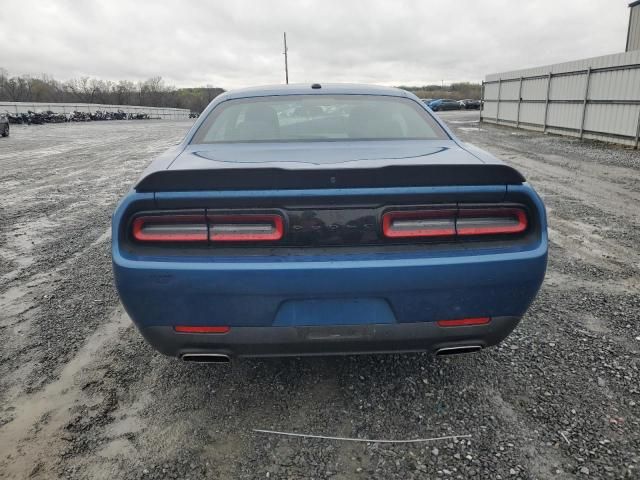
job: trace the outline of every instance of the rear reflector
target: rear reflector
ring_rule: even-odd
[[[476,317],[474,318],[468,318],[448,320],[438,320],[436,325],[443,327],[471,326],[478,325],[484,325],[490,323],[490,317]]]
[[[282,239],[284,232],[284,224],[282,216],[275,214],[238,214],[234,215],[208,215],[207,218],[209,222],[209,239],[213,242],[234,242],[257,241],[276,241]]]
[[[420,210],[418,211],[393,211],[385,213],[382,218],[382,226],[384,235],[389,238],[432,237],[442,237],[455,235],[455,210]]]
[[[207,242],[207,225],[203,215],[159,215],[157,216],[143,216],[135,218],[132,225],[132,233],[135,240],[146,242]]]
[[[225,334],[230,331],[230,327],[226,326],[175,326],[174,329],[176,332],[183,333],[196,333],[219,334]]]
[[[528,225],[525,209],[514,207],[482,208],[444,209],[389,211],[382,216],[382,228],[384,236],[388,238],[445,237],[487,235],[516,234],[524,232]]]

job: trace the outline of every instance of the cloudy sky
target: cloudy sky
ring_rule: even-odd
[[[0,1],[0,66],[12,74],[51,75],[60,80],[83,76],[114,80],[142,80],[156,75],[177,86],[219,86],[225,88],[284,82],[282,31],[287,31],[291,82],[359,82],[395,85],[419,85],[444,82],[481,80],[485,74],[623,51],[626,38],[629,0],[544,0],[526,1],[504,0],[312,0],[230,0],[224,1],[166,0],[40,0]]]

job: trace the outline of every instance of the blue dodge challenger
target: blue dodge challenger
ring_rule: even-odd
[[[217,97],[201,115],[182,142],[155,159],[113,213],[112,252],[116,286],[125,309],[148,342],[161,352],[190,361],[227,362],[234,357],[247,357],[429,351],[442,355],[475,351],[499,343],[514,329],[541,287],[546,268],[548,243],[545,210],[540,198],[519,172],[472,145],[463,143],[412,94],[399,89],[374,86],[313,84],[263,87],[228,92]]]

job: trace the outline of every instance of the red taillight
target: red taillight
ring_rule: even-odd
[[[204,215],[187,215],[171,215],[141,216],[134,219],[132,225],[132,234],[135,240],[143,242],[206,242],[208,237],[207,226]]]
[[[443,237],[512,234],[522,233],[527,229],[528,223],[525,209],[514,207],[503,207],[471,208],[443,209],[389,211],[382,216],[382,225],[383,235],[388,238]]]
[[[524,232],[527,227],[527,220],[526,213],[521,208],[490,208],[486,209],[460,209],[456,223],[457,235],[482,235],[505,234],[514,234]]]
[[[384,235],[389,238],[432,237],[443,237],[455,235],[455,210],[419,210],[417,211],[391,211],[384,214],[382,218],[382,226]]]
[[[257,241],[276,241],[282,239],[284,232],[284,224],[282,216],[275,214],[236,214],[232,215],[208,215],[207,219],[209,223],[209,239],[213,242],[234,242]]]
[[[171,211],[165,214],[159,213],[151,215],[142,215],[134,218],[131,227],[131,234],[136,241],[148,243],[161,242],[231,242],[274,241],[280,240],[284,234],[284,220],[282,216],[277,214],[211,214],[207,216],[196,214],[176,214]]]
[[[230,331],[230,327],[226,326],[175,326],[174,330],[179,333],[196,333],[219,334],[225,334]]]
[[[490,323],[490,317],[475,317],[473,318],[468,318],[448,320],[438,320],[436,325],[443,327],[471,326],[478,325],[484,325]]]

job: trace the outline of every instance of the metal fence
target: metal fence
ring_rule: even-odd
[[[0,102],[0,112],[3,113],[7,112],[16,114],[30,111],[39,112],[51,111],[57,113],[72,113],[76,111],[91,113],[95,113],[97,110],[113,112],[121,110],[127,113],[147,113],[151,118],[172,119],[188,119],[190,111],[186,109],[154,107],[85,103],[49,103],[27,102]]]
[[[482,85],[484,102],[481,114],[481,121],[560,134],[624,144],[638,148],[640,133],[640,50],[517,71],[488,75]]]

